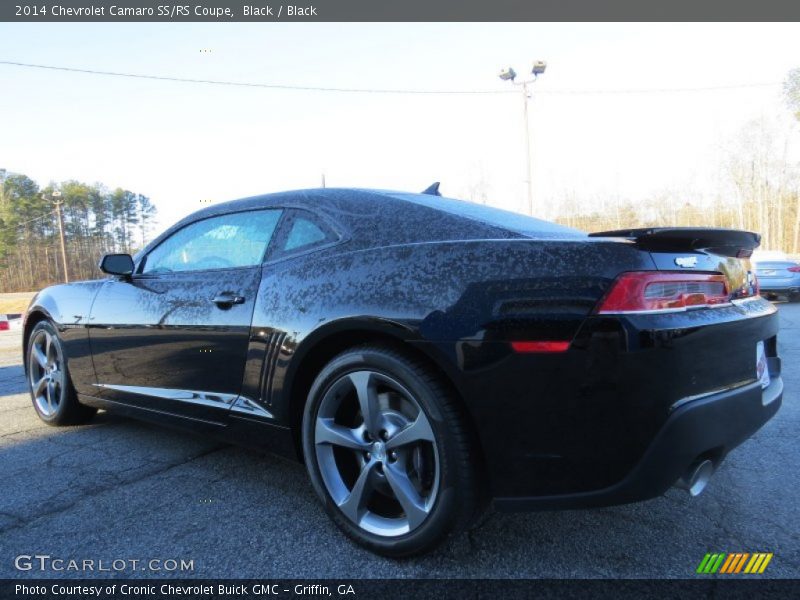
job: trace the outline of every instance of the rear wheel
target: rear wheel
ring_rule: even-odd
[[[371,346],[347,351],[333,359],[319,374],[311,388],[303,420],[303,445],[306,464],[314,487],[330,516],[345,533],[362,545],[383,555],[400,557],[428,551],[440,543],[450,534],[466,528],[476,512],[478,487],[470,454],[471,449],[461,416],[447,388],[422,364],[403,354],[387,348]]]
[[[87,422],[95,415],[96,409],[79,404],[67,370],[64,351],[56,330],[50,322],[42,321],[35,325],[29,338],[27,350],[27,365],[28,381],[34,407],[39,417],[45,422],[51,425],[60,425],[79,424]]]

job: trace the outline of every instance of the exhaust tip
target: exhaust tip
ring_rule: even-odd
[[[685,475],[676,483],[676,487],[686,490],[690,496],[695,497],[702,493],[708,484],[714,471],[714,467],[712,461],[706,459],[696,463],[688,469]]]

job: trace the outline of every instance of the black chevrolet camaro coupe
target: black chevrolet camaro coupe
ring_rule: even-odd
[[[33,299],[24,323],[25,366],[35,410],[52,425],[83,423],[100,408],[201,432],[304,460],[316,493],[337,525],[360,544],[385,555],[404,556],[429,550],[450,534],[466,529],[491,501],[497,509],[524,510],[601,506],[654,498],[676,484],[698,494],[729,451],[757,431],[779,409],[783,386],[776,349],[777,309],[759,296],[748,258],[760,239],[755,233],[716,229],[657,228],[587,234],[536,219],[440,196],[351,189],[322,189],[271,194],[212,206],[181,220],[136,255],[106,254],[99,266],[110,278],[45,288]]]

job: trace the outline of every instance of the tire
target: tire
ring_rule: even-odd
[[[67,367],[62,343],[54,326],[48,321],[41,321],[35,325],[30,335],[26,350],[26,372],[33,405],[40,419],[49,425],[56,426],[82,424],[90,421],[96,413],[97,409],[80,404],[71,381]]]
[[[401,352],[387,347],[370,345],[351,349],[332,359],[322,370],[312,384],[303,417],[302,437],[305,462],[314,488],[330,517],[342,531],[359,544],[376,553],[390,557],[403,557],[429,552],[450,536],[465,530],[478,515],[482,504],[472,445],[459,408],[448,389],[425,365]],[[365,420],[362,407],[366,401],[368,416]]]

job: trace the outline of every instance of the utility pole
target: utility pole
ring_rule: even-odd
[[[64,282],[69,284],[69,279],[67,262],[64,231],[63,217],[61,207],[63,203],[60,199],[61,195],[61,191],[54,191],[51,196],[55,198],[54,203],[58,221],[60,242],[64,275]]]
[[[511,67],[501,70],[499,76],[501,80],[513,82],[512,84],[521,86],[523,97],[523,108],[524,128],[526,152],[526,174],[528,214],[533,216],[533,195],[531,138],[529,124],[529,116],[528,103],[532,96],[532,91],[529,87],[537,80],[538,76],[544,73],[546,69],[546,62],[542,61],[535,61],[532,66],[531,72],[532,78],[521,81],[516,81],[517,74],[515,70]]]

